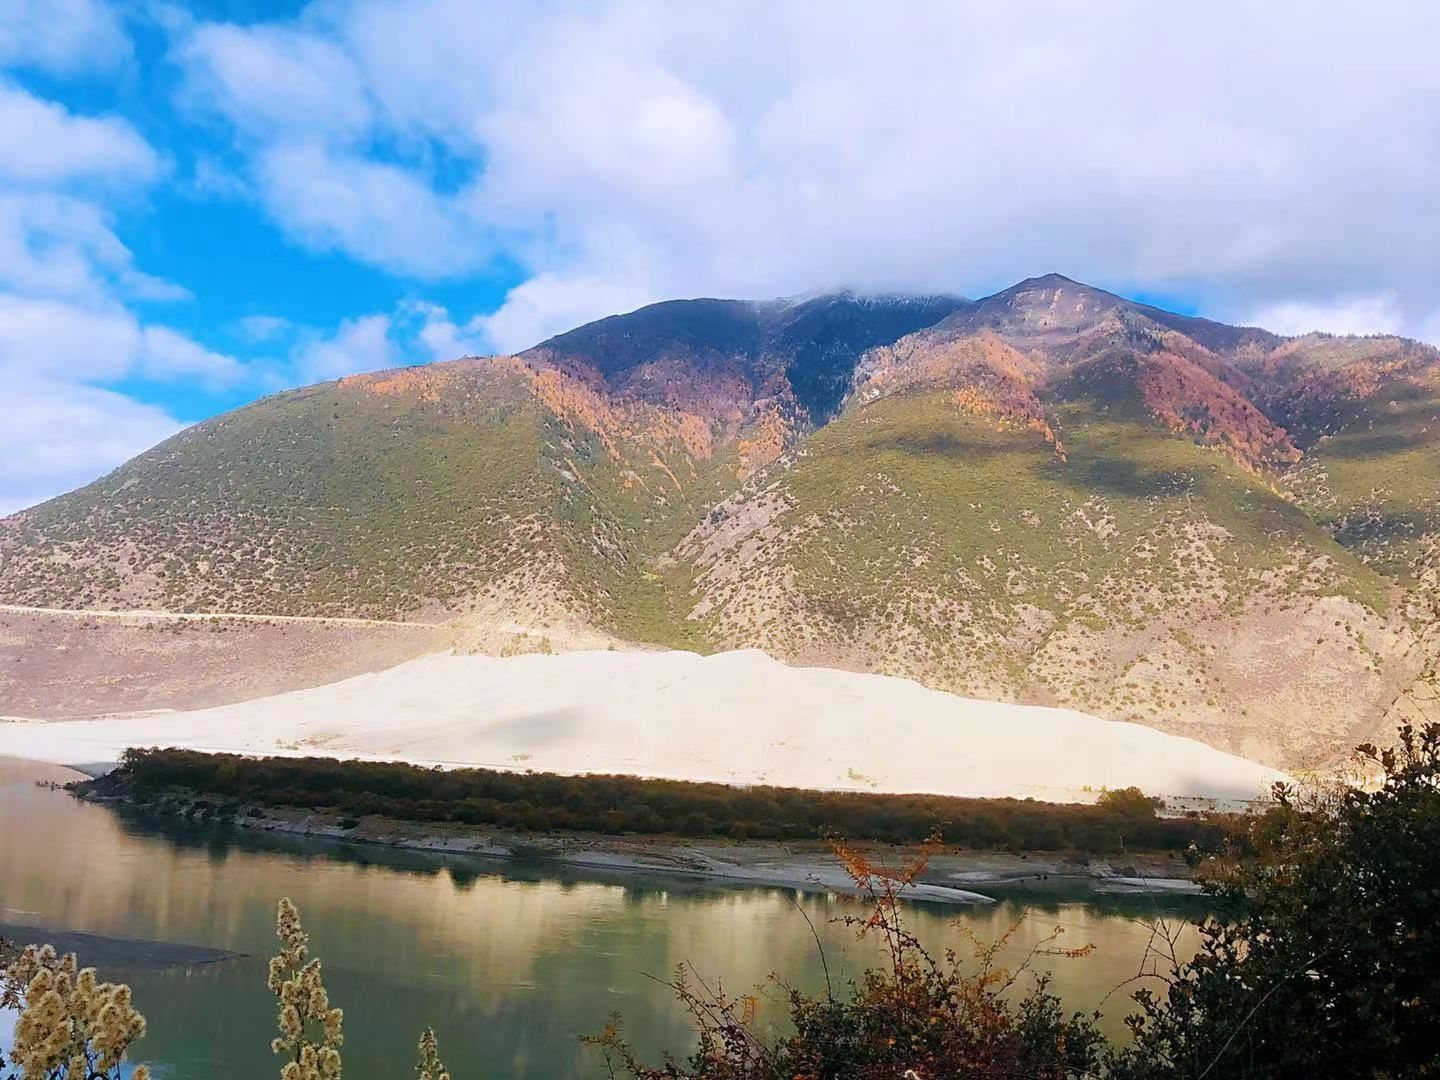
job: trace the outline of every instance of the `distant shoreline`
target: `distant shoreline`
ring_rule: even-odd
[[[341,814],[280,807],[245,807],[233,817],[200,817],[204,820],[252,831],[491,860],[545,860],[570,869],[659,874],[741,886],[773,886],[808,892],[852,894],[853,886],[824,841],[702,840],[665,836],[617,836],[580,832],[523,832],[485,827],[362,816],[351,828]],[[979,889],[1052,881],[1088,882],[1099,894],[1199,895],[1200,891],[1182,857],[1165,853],[1143,853],[1110,859],[1065,852],[1015,852],[947,849],[937,850],[909,899],[918,902],[958,905],[989,904],[996,900]],[[198,796],[186,807],[79,790],[76,797],[103,805],[121,806],[171,818],[193,820]],[[861,843],[852,846],[887,865],[903,860],[905,849],[882,843]]]

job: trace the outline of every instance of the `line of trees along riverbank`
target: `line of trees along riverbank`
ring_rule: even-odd
[[[1183,851],[1193,846],[1211,850],[1235,821],[1233,815],[1157,817],[1155,802],[1134,789],[1103,793],[1097,805],[1056,804],[1026,800],[830,792],[774,787],[746,787],[617,776],[568,776],[479,769],[442,770],[405,764],[288,757],[253,758],[170,749],[131,749],[118,772],[81,786],[98,794],[122,794],[142,803],[180,791],[204,800],[223,816],[250,806],[331,810],[348,818],[377,815],[400,820],[496,826],[509,829],[793,840],[838,834],[851,839],[915,844],[939,830],[947,842],[977,848],[1110,854],[1122,851]]]

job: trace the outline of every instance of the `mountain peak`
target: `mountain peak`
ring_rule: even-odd
[[[997,300],[1001,298],[1024,299],[1027,303],[1050,302],[1042,298],[1072,298],[1110,306],[1134,306],[1131,302],[1118,295],[1057,273],[1050,273],[1042,276],[1028,278],[981,301]]]
[[[1135,304],[1107,291],[1081,283],[1057,273],[1029,278],[959,309],[937,329],[948,336],[988,329],[1017,340],[1039,342],[1074,336],[1095,326],[1113,312],[1122,309],[1140,309]]]
[[[861,293],[848,287],[769,301],[706,299],[668,301],[593,322],[547,340],[521,354],[534,362],[557,364],[587,383],[630,397],[681,406],[713,418],[744,415],[757,401],[767,400],[787,383],[810,419],[822,423],[834,414],[849,387],[857,360],[866,351],[937,323],[967,303],[959,297]],[[706,399],[702,408],[696,394]]]
[[[1053,287],[1076,286],[1087,289],[1091,287],[1054,271],[1046,274],[1025,279],[1010,288],[1015,289],[1030,287]]]
[[[786,661],[903,674],[971,695],[1054,702],[1215,740],[1225,748],[1304,768],[1375,732],[1440,650],[1424,633],[1440,603],[1433,549],[1440,532],[1440,370],[1433,352],[1390,339],[1280,337],[1148,307],[1053,273],[976,300],[832,291],[786,301],[696,299],[665,302],[574,329],[524,354],[363,375],[275,395],[182,433],[86,488],[0,522],[0,603],[29,607],[418,621],[420,629],[388,627],[357,663],[428,647],[526,651],[622,640],[671,649],[767,648]],[[0,695],[15,698],[14,671],[37,672],[12,710],[121,711],[171,707],[261,679],[202,664],[178,683],[168,634],[13,608],[0,614]],[[281,634],[311,672],[332,631],[245,621],[269,650]],[[143,676],[114,678],[115,650],[146,658]],[[37,627],[18,670],[15,626]],[[1296,724],[1296,702],[1312,704],[1317,723]]]

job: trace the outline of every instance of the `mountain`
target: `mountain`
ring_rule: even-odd
[[[932,325],[967,305],[960,297],[857,296],[845,291],[802,300],[762,303],[707,299],[666,302],[594,322],[547,340],[521,355],[528,359],[551,363],[586,382],[622,396],[685,409],[713,419],[737,424],[758,401],[779,398],[793,402],[811,424],[831,420],[847,392],[856,361],[865,351]]]
[[[1397,337],[1286,337],[1163,311],[1051,274],[981,299],[827,294],[796,301],[676,300],[582,326],[520,353],[363,375],[276,395],[189,429],[85,488],[0,522],[0,603],[61,608],[140,608],[461,623],[462,638],[483,651],[560,647],[575,641],[633,642],[698,649],[760,647],[788,661],[900,675],[969,696],[1057,705],[1146,724],[1290,770],[1322,765],[1415,707],[1435,663],[1440,531],[1440,353]]]

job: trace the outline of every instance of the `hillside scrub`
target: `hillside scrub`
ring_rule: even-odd
[[[254,758],[172,749],[130,749],[117,773],[79,785],[83,793],[119,794],[138,802],[158,802],[181,794],[185,804],[230,817],[251,806],[330,810],[352,820],[371,814],[399,820],[497,826],[502,828],[800,841],[836,834],[855,840],[916,844],[938,829],[950,843],[974,848],[1112,854],[1117,852],[1211,850],[1219,844],[1230,815],[1157,818],[1153,802],[1131,788],[1095,806],[1017,800],[813,791],[775,787],[747,787],[618,776],[570,776],[477,769],[442,770],[407,764],[286,757]]]
[[[1366,732],[1387,730],[1411,681],[1438,662],[1427,628],[1440,610],[1440,350],[1392,336],[1288,338],[1163,311],[1051,274],[980,299],[822,295],[792,305],[705,299],[661,303],[574,329],[515,357],[475,358],[367,374],[282,392],[185,430],[86,487],[0,521],[0,600],[30,607],[376,618],[438,623],[456,617],[701,652],[757,647],[785,662],[900,676],[968,697],[1065,706],[1182,735],[1292,772],[1327,768]],[[84,705],[83,712],[174,707],[166,695],[101,671],[90,681],[126,703]],[[172,678],[193,695],[213,692],[207,668],[177,664]],[[29,666],[54,660],[44,639],[6,645]]]

